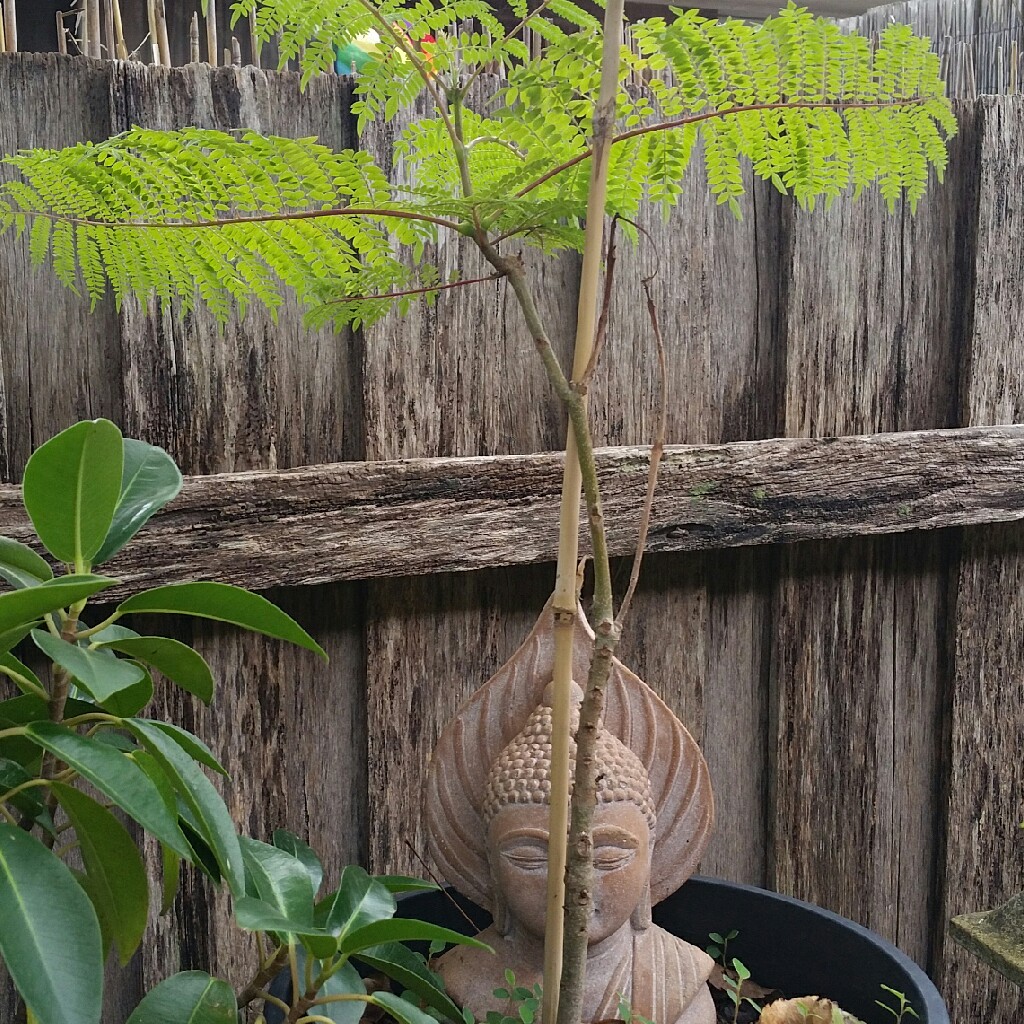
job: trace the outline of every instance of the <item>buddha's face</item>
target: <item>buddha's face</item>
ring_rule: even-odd
[[[588,933],[588,943],[592,945],[610,936],[626,923],[637,906],[645,899],[650,872],[650,829],[642,811],[632,803],[620,801],[598,804],[594,818],[594,909]],[[491,864],[510,916],[528,933],[542,943],[545,930],[548,841],[548,806],[539,804],[505,806],[492,819],[488,832],[488,847]]]

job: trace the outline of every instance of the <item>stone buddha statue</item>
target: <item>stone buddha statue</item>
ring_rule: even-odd
[[[714,963],[706,954],[651,923],[651,905],[676,889],[693,871],[710,833],[713,805],[706,766],[694,741],[661,700],[621,663],[614,662],[608,688],[605,720],[598,741],[598,803],[594,820],[594,912],[589,925],[584,1020],[592,1023],[618,1017],[621,1002],[656,1024],[715,1024],[715,1010],[706,982]],[[453,999],[482,1019],[488,1010],[502,1010],[507,1004],[492,993],[505,984],[504,969],[514,970],[517,984],[530,988],[542,980],[545,920],[551,744],[550,678],[553,641],[551,611],[547,609],[522,648],[461,710],[436,747],[428,780],[426,819],[431,853],[451,885],[492,912],[494,923],[479,936],[497,955],[460,946],[441,958],[438,968]],[[574,676],[582,679],[593,636],[581,614],[575,631]]]

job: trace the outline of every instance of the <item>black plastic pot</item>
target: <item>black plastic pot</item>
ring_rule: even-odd
[[[729,956],[739,957],[759,983],[779,989],[790,996],[817,995],[830,998],[869,1024],[893,1024],[893,1016],[877,1006],[876,999],[894,1000],[881,988],[883,984],[904,994],[918,1015],[920,1024],[949,1024],[949,1016],[940,995],[926,974],[900,950],[862,926],[811,904],[754,887],[697,876],[653,909],[656,924],[702,948],[708,944],[708,933],[735,930],[740,934],[729,944]],[[446,893],[431,892],[407,896],[399,901],[399,916],[426,920],[464,933],[473,931]],[[491,922],[485,911],[451,893],[479,930]]]

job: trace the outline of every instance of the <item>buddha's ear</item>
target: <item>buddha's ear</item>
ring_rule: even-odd
[[[649,878],[645,885],[642,898],[632,913],[630,920],[634,932],[645,932],[652,924],[652,911],[650,881]]]

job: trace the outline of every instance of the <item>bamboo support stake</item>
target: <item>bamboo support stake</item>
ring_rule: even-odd
[[[566,898],[565,881],[569,819],[569,738],[572,701],[572,653],[578,597],[576,584],[582,479],[576,423],[568,432],[561,502],[558,557],[553,605],[555,618],[550,823],[542,1019],[552,1024],[577,1011],[567,1004],[560,1007]],[[594,122],[594,155],[591,162],[584,254],[581,273],[572,381],[579,381],[587,372],[595,341],[604,228],[604,211],[609,165],[610,139],[613,134],[623,16],[623,0],[611,0],[606,9],[602,75]],[[565,965],[582,981],[578,956],[575,963]],[[578,1002],[583,989],[569,994],[569,1003]],[[586,405],[584,393],[581,402],[585,423]],[[583,958],[585,963],[586,947],[584,935]]]
[[[231,37],[230,64],[236,67],[241,67],[242,63],[241,48],[239,41],[235,35]]]
[[[86,15],[88,23],[88,35],[89,41],[88,56],[99,59],[102,55],[102,48],[101,23],[99,5],[99,0],[88,0]]]
[[[113,59],[116,54],[116,36],[113,17],[113,5],[112,0],[108,0],[103,6],[102,14],[103,16],[103,26],[105,53],[107,59]]]
[[[217,0],[209,0],[206,16],[207,53],[208,61],[212,66],[217,66],[219,52],[217,30]]]
[[[64,12],[58,11],[56,14],[56,23],[58,54],[67,55],[67,42],[66,29],[64,23]],[[2,21],[0,19],[0,49],[2,49],[3,30]]]
[[[110,0],[110,8],[113,22],[115,42],[115,52],[118,59],[125,60],[129,60],[129,54],[124,37],[120,6],[119,0]]]
[[[91,48],[89,19],[88,14],[88,0],[79,0],[80,9],[78,15],[78,32],[77,43],[79,55],[84,56],[89,56]],[[74,34],[71,39],[75,39]]]
[[[258,35],[257,28],[257,17],[255,12],[249,14],[251,51],[252,63],[257,67],[261,67],[261,63],[262,43]]]
[[[15,6],[15,0],[4,0],[3,5],[4,37],[4,48],[6,52],[18,52],[17,14]]]
[[[156,0],[155,8],[156,14],[157,39],[160,57],[160,63],[167,67],[171,67],[172,65],[166,17],[165,0]]]
[[[149,35],[151,58],[152,64],[155,66],[161,64],[161,57],[159,47],[156,17],[156,0],[147,0],[147,12],[149,28]]]
[[[5,25],[5,18],[2,10],[0,10],[0,52],[7,52]],[[58,26],[60,25],[62,16],[59,11],[57,15],[58,22]],[[58,35],[60,34],[58,30]]]
[[[201,59],[200,52],[200,37],[198,19],[198,12],[193,12],[189,32],[190,58],[190,63],[199,63]]]

